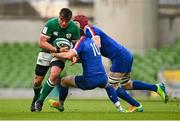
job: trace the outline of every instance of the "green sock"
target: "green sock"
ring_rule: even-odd
[[[42,89],[42,92],[38,100],[38,101],[43,102],[44,102],[45,98],[47,97],[54,87],[56,85],[52,85],[49,80],[47,80]]]
[[[39,97],[40,95],[40,93],[42,86],[38,86],[40,87],[35,87],[33,88],[34,92],[34,97],[36,101]]]

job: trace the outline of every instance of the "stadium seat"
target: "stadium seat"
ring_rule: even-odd
[[[34,72],[37,55],[39,50],[38,45],[37,43],[1,43],[0,46],[0,55],[2,56],[0,66],[0,87],[13,88],[31,88],[32,86],[32,80],[34,76]],[[169,67],[173,67],[180,68],[180,55],[179,57],[180,49],[180,39],[177,39],[175,43],[168,45],[170,46],[165,46],[159,49],[151,49],[146,52],[145,55],[135,54],[134,55],[134,60],[132,70],[132,78],[153,83],[156,79],[157,72],[162,68]],[[74,64],[76,65],[69,68],[71,62],[67,61],[65,69],[63,72],[64,75],[77,74],[82,73],[82,71],[81,64]],[[46,78],[47,80],[47,75]]]

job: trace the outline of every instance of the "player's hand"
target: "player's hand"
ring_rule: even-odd
[[[72,57],[71,62],[72,60],[71,66],[75,64],[78,60],[78,58],[76,57]]]
[[[53,53],[51,52],[52,57],[55,57],[55,53]]]

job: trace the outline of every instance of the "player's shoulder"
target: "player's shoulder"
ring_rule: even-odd
[[[97,27],[92,25],[88,25],[85,30],[85,32],[89,33],[88,32],[94,33],[95,31],[96,33],[100,31],[101,31],[101,29]]]
[[[80,41],[82,41],[86,39],[86,37],[85,36],[81,36],[79,40]]]
[[[87,44],[88,43],[94,43],[94,42],[91,38],[84,36],[83,37],[82,36],[80,40],[82,41],[82,42]]]
[[[70,20],[68,27],[65,29],[68,30],[72,32],[79,31],[79,30],[78,26],[73,22],[75,21]]]
[[[56,17],[52,18],[51,18],[46,21],[52,22],[57,21],[58,21],[58,18],[54,18]]]
[[[78,27],[73,20],[70,20],[69,25],[71,27],[73,27],[78,28]]]
[[[86,36],[81,36],[78,42],[80,43],[84,43],[86,41],[90,39],[91,38],[87,38]]]

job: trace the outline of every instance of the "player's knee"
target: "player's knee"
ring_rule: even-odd
[[[128,80],[125,80],[119,77],[120,78],[116,77],[109,76],[109,83],[114,87],[120,86],[118,85],[124,83]]]
[[[110,84],[111,83],[118,83],[123,84],[127,83],[130,79],[130,73],[128,72],[126,73],[125,71],[124,73],[118,72],[110,72],[109,77]]]
[[[63,77],[61,80],[61,85],[63,86],[70,87],[68,86],[72,87],[76,87],[75,83],[74,76],[65,76],[67,77]]]
[[[59,73],[54,72],[56,73],[51,72],[50,77],[50,78],[52,81],[57,80],[57,79],[59,75]]]
[[[69,83],[66,77],[65,77],[61,79],[61,86],[65,87],[69,87]]]
[[[124,89],[132,89],[132,82],[130,78],[128,77],[119,78],[115,77],[117,78],[113,77],[109,77],[109,82],[116,90],[119,86],[120,84],[123,88]]]
[[[34,86],[37,87],[41,85],[44,78],[43,76],[37,76],[37,74],[33,81]]]
[[[129,89],[129,90],[133,88],[133,85],[131,80],[130,80],[126,83],[122,84],[122,88],[125,89]]]
[[[112,85],[116,85],[116,84],[120,83],[121,79],[120,78],[116,78],[109,76],[109,80],[108,78],[110,84]]]
[[[61,78],[60,84],[63,86],[65,86],[65,78],[63,78],[65,77]]]
[[[61,71],[62,70],[58,67],[53,67],[55,68],[51,68],[50,76],[50,80],[51,80],[53,84],[56,84],[60,73]]]
[[[111,84],[111,85],[116,91],[118,89],[119,85],[119,83],[115,83],[117,84]]]
[[[57,77],[59,76],[50,76],[50,78],[48,79],[50,79],[52,84],[55,85],[57,82],[58,78]]]

